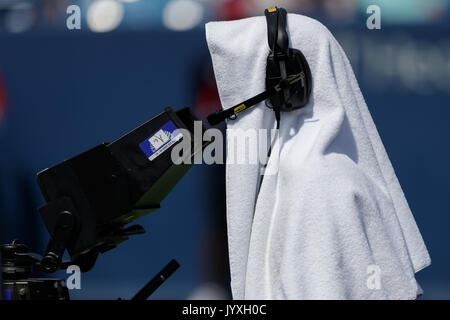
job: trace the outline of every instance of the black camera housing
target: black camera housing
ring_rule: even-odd
[[[158,132],[164,134],[166,125],[178,130],[183,128],[193,136],[194,123],[197,119],[187,107],[175,112],[169,107],[163,112],[112,143],[103,143],[91,149],[50,168],[41,171],[38,175],[38,184],[47,203],[39,211],[46,226],[51,238],[41,265],[44,271],[53,272],[61,262],[61,257],[66,247],[71,257],[83,271],[88,271],[95,262],[97,254],[111,249],[131,235],[146,232],[141,226],[123,227],[128,223],[160,208],[160,203],[189,169],[191,164],[174,164],[171,158],[171,149],[185,138],[191,141],[191,154],[182,156],[192,159],[197,152],[201,152],[209,142],[205,142],[196,149],[191,137],[180,136],[181,133],[177,131],[177,140],[151,160],[140,145]],[[202,135],[205,130],[202,126]]]

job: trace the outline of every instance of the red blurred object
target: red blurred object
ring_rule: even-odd
[[[253,0],[221,0],[216,9],[217,10],[216,15],[220,20],[233,20],[245,18],[249,16],[251,9],[253,5]]]
[[[211,113],[219,109],[221,109],[221,105],[217,87],[216,87],[215,83],[206,83],[201,86],[196,96],[196,109],[197,115],[204,119]]]
[[[0,122],[5,118],[7,110],[7,97],[6,88],[4,84],[3,77],[0,68]]]

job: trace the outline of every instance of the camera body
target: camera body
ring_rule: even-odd
[[[131,222],[160,208],[160,203],[190,168],[195,155],[201,152],[213,140],[207,140],[198,145],[193,142],[194,124],[197,119],[188,108],[175,111],[167,107],[163,112],[111,143],[104,143],[38,173],[38,184],[47,203],[38,210],[44,222],[50,237],[44,256],[29,252],[26,246],[17,241],[2,246],[3,299],[12,300],[33,300],[37,299],[66,300],[69,296],[64,280],[52,279],[29,278],[34,265],[36,270],[51,273],[72,265],[77,265],[82,272],[89,271],[94,265],[99,254],[112,249],[132,235],[146,233],[141,225],[126,226]],[[137,300],[146,298],[180,266],[173,260],[136,296]],[[177,155],[178,159],[172,159],[172,149],[184,140],[192,147],[187,151]],[[61,261],[66,248],[71,259],[67,261]],[[203,126],[202,133],[206,133]]]
[[[197,152],[201,152],[208,142],[196,147],[191,137],[184,137],[182,132],[193,135],[195,117],[188,107],[175,112],[170,107],[160,114],[111,143],[103,143],[83,153],[42,171],[38,175],[38,183],[47,203],[39,211],[51,238],[41,265],[46,272],[54,272],[61,263],[61,256],[66,248],[73,261],[84,271],[88,271],[94,264],[98,254],[112,249],[131,235],[144,233],[143,228],[137,225],[125,228],[126,224],[160,208],[160,203],[189,169],[193,164],[174,164],[171,153],[172,148],[184,139],[189,139],[192,145],[190,154],[182,158],[193,158]]]

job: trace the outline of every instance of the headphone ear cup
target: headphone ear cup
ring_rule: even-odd
[[[289,50],[289,55],[287,64],[288,74],[289,75],[298,73],[303,72],[304,76],[303,83],[301,83],[297,86],[294,87],[297,92],[293,97],[295,97],[297,101],[293,104],[298,108],[304,107],[309,101],[309,99],[312,89],[312,77],[310,68],[308,63],[306,59],[300,50],[291,48]]]
[[[304,107],[308,103],[312,87],[312,77],[310,69],[305,57],[300,50],[289,48],[287,56],[283,59],[285,62],[287,76],[291,76],[296,74],[303,73],[305,78],[300,82],[290,88],[289,91],[290,95],[289,104],[286,104],[284,100],[284,93],[281,92],[272,96],[268,101],[267,105],[272,108],[275,106],[279,107],[281,111],[290,111]],[[276,85],[282,80],[280,69],[279,61],[275,60],[273,55],[270,54],[267,59],[266,74],[266,88],[268,88]]]

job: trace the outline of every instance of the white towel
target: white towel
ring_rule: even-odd
[[[331,33],[319,21],[300,15],[288,14],[287,23],[291,47],[301,49],[312,70],[313,88],[309,104],[303,109],[281,114],[279,149],[279,169],[276,174],[265,176],[258,193],[261,164],[231,164],[228,153],[226,180],[228,238],[233,299],[415,299],[418,287],[414,274],[431,263],[429,255],[360,90],[346,55]],[[228,22],[211,22],[206,25],[206,34],[222,105],[226,109],[265,90],[266,59],[269,51],[265,16]],[[227,122],[228,129],[274,128],[274,112],[262,104],[240,114],[237,120]]]

